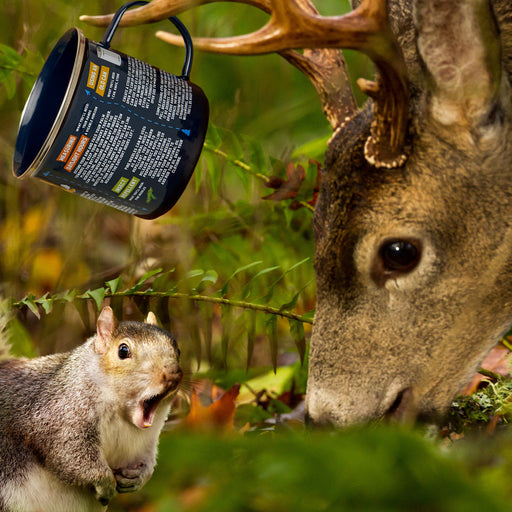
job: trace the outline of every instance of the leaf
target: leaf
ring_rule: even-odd
[[[112,280],[110,280],[105,283],[108,288],[109,288],[111,293],[114,294],[122,287],[122,280],[121,276],[118,277]]]
[[[207,286],[209,284],[215,284],[218,278],[218,273],[214,270],[209,270],[205,272],[201,280],[195,289],[197,293],[201,293]]]
[[[278,266],[274,266],[267,268],[260,271],[252,277],[249,281],[244,287],[242,291],[242,299],[244,300],[249,297],[252,288],[253,282],[263,275],[267,274],[276,270],[278,270],[281,268]]]
[[[291,267],[285,271],[272,283],[267,292],[261,299],[263,302],[268,303],[271,299],[274,293],[276,287],[283,278],[288,274],[301,265],[305,263],[311,259],[308,257],[296,263]],[[309,284],[308,282],[306,286]]]
[[[303,323],[297,320],[289,318],[290,333],[295,344],[300,357],[301,364],[303,364],[306,351],[306,342]]]
[[[13,355],[27,357],[37,357],[37,353],[28,331],[20,321],[14,316],[9,322],[6,328],[5,335],[10,345],[10,351]]]
[[[12,99],[15,95],[16,91],[16,81],[12,73],[8,73],[3,79],[2,82],[6,90],[7,97],[8,99]]]
[[[90,290],[86,292],[86,295],[93,299],[97,308],[98,312],[101,310],[101,306],[105,296],[106,292],[105,288],[101,287],[94,290]]]
[[[277,318],[277,315],[270,315],[266,323],[266,330],[270,345],[271,359],[274,371],[275,372],[277,368],[278,344]]]
[[[78,293],[76,289],[71,289],[73,290],[69,290],[59,293],[55,296],[56,300],[69,303],[74,301],[74,300]]]
[[[308,281],[301,289],[301,290],[294,295],[290,301],[282,305],[279,309],[281,311],[288,311],[296,307],[299,298],[302,293],[314,280],[313,278],[312,280]],[[309,260],[309,258],[305,259],[307,260],[303,260],[303,262]],[[298,264],[293,267],[292,268],[295,268]],[[290,270],[288,272],[292,270],[291,268]]]
[[[11,69],[15,69],[20,62],[22,58],[17,51],[10,47],[4,44],[0,44],[0,67]]]
[[[47,314],[51,313],[53,305],[54,299],[53,297],[48,298],[48,293],[45,294],[45,295],[37,300],[37,303],[42,307],[45,312],[45,314]]]
[[[211,123],[209,123],[206,136],[206,144],[210,147],[215,149],[220,147],[222,143],[222,140],[218,130],[216,126]]]
[[[204,165],[205,165],[210,179],[210,188],[211,196],[215,198],[219,196],[219,190],[221,182],[222,175],[220,167],[219,160],[217,156],[211,152],[205,151],[202,156]]]
[[[167,271],[161,273],[157,275],[153,281],[152,285],[152,289],[156,291],[164,291],[168,292],[176,289],[176,284],[169,282],[170,275],[174,273],[175,269],[174,268]]]
[[[313,158],[319,160],[324,158],[325,154],[325,149],[328,145],[328,141],[332,134],[327,134],[315,139],[309,141],[302,145],[295,148],[292,154],[292,158],[296,159],[300,159],[305,156],[309,158]]]
[[[192,269],[185,274],[185,278],[183,279],[194,279],[194,278],[203,276],[205,272],[203,269]]]
[[[295,166],[294,162],[290,162],[287,167],[286,172],[287,176],[287,180],[283,181],[279,184],[278,180],[273,181],[274,185],[273,188],[276,188],[276,192],[262,198],[264,199],[270,199],[276,201],[281,201],[287,199],[291,199],[296,197],[303,182],[306,176],[304,168],[300,165]]]
[[[275,371],[271,370],[246,381],[246,386],[243,387],[239,396],[239,402],[244,403],[250,400],[254,397],[254,393],[250,391],[258,392],[265,389],[267,392],[277,396],[290,389],[291,384],[295,377],[295,373],[296,371],[293,365],[279,366]]]
[[[309,160],[309,164],[306,171],[306,177],[301,186],[300,190],[295,199],[299,201],[307,202],[313,206],[316,204],[317,199],[321,184],[321,167],[320,163],[314,160]]]
[[[237,384],[221,395],[221,397],[206,407],[202,405],[196,391],[192,390],[190,401],[190,411],[183,424],[185,429],[206,430],[214,429],[219,430],[233,430],[233,423],[236,407],[236,400],[241,386]]]
[[[236,174],[239,178],[246,191],[248,191],[250,187],[249,179],[249,175],[250,175],[248,171],[240,166],[241,161],[239,160],[235,160],[237,161],[232,162],[232,168]]]
[[[298,267],[302,265],[311,260],[311,257],[307,256],[309,257],[307,257],[291,266],[285,273],[286,274],[294,270]]]
[[[506,376],[510,375],[511,354],[509,349],[501,345],[497,345],[492,349],[481,364],[481,368],[497,373],[497,374]],[[485,378],[482,374],[476,373],[470,382],[469,381],[459,393],[463,395],[470,395],[476,392],[480,384]]]
[[[36,302],[36,298],[33,294],[29,294],[28,296],[21,300],[21,304],[25,305],[39,320],[40,318],[40,313]]]
[[[282,305],[279,309],[281,311],[288,311],[296,307],[301,292],[297,292],[290,301]]]
[[[267,169],[267,164],[265,154],[262,147],[260,143],[246,136],[242,137],[243,142],[247,149],[249,156],[249,161],[254,171],[261,173],[265,173]]]
[[[278,399],[270,399],[269,401],[267,410],[271,413],[274,414],[285,414],[290,412],[291,408],[282,401]]]
[[[161,273],[163,269],[159,268],[158,269],[154,269],[149,271],[144,274],[134,286],[124,292],[125,295],[129,295],[140,290],[147,281],[152,277],[156,275]]]
[[[311,323],[312,325],[314,318],[315,312],[315,308],[313,308],[313,309],[305,313],[301,316],[302,321],[304,322]]]
[[[223,286],[219,291],[218,294],[222,297],[223,297],[227,294],[231,280],[238,274],[255,266],[259,265],[263,262],[261,261],[258,261],[251,263],[242,267],[240,267],[234,271]]]
[[[226,148],[226,151],[232,159],[243,159],[244,155],[244,151],[237,135],[233,132],[229,130],[223,129],[222,132],[223,147]]]

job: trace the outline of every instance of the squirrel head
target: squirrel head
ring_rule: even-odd
[[[148,314],[145,323],[129,321],[118,322],[112,309],[107,306],[102,309],[97,321],[97,331],[93,341],[93,349],[99,357],[101,367],[108,381],[110,390],[114,391],[118,403],[124,404],[127,419],[138,428],[147,428],[151,427],[160,406],[168,406],[180,383],[183,375],[179,362],[180,352],[175,339],[170,333],[158,327],[157,320],[152,311]]]

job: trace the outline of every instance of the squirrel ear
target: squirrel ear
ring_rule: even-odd
[[[96,353],[102,354],[106,352],[108,343],[113,334],[113,333],[116,328],[118,323],[113,311],[108,305],[102,309],[97,321],[97,333],[94,345]]]
[[[145,323],[150,324],[156,326],[158,326],[158,322],[156,317],[154,313],[150,311],[147,316],[145,322]]]

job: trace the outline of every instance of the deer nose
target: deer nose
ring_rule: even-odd
[[[412,387],[408,387],[403,389],[397,393],[393,401],[384,415],[387,418],[393,421],[402,422],[413,420],[415,415],[414,396]]]

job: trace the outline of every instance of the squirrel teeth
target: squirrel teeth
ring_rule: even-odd
[[[132,423],[139,428],[143,429],[151,427],[153,423],[157,408],[162,401],[163,400],[171,396],[177,388],[182,377],[181,371],[176,373],[170,381],[169,384],[163,392],[141,400],[133,414],[132,419]]]
[[[166,396],[166,392],[158,395],[156,395],[141,402],[142,414],[142,424],[136,425],[142,428],[146,428],[151,427],[153,422],[156,410],[161,400]]]

